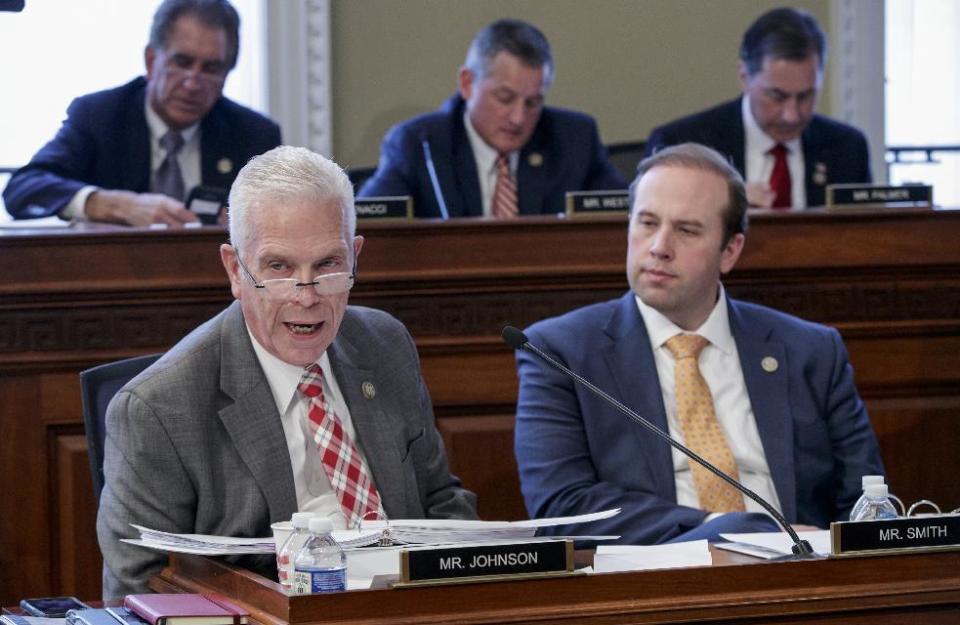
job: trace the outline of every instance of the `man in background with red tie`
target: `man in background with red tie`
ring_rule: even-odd
[[[798,529],[826,528],[831,521],[844,520],[861,493],[861,475],[883,472],[878,445],[857,389],[842,340],[836,330],[729,297],[720,280],[736,263],[746,243],[746,196],[742,178],[722,156],[706,146],[691,143],[665,148],[641,162],[631,192],[626,271],[631,290],[621,297],[536,323],[526,333],[531,341],[764,498]],[[762,508],[605,402],[525,350],[517,351],[520,384],[515,431],[515,449],[523,494],[530,517],[557,517],[621,507],[621,515],[589,524],[549,529],[560,534],[618,535],[626,545],[702,539],[717,540],[723,532],[777,531],[778,527]]]
[[[550,45],[542,32],[527,22],[507,18],[488,25],[475,36],[458,75],[458,91],[440,109],[393,126],[383,140],[378,168],[357,194],[361,197],[410,195],[413,199],[415,216],[441,218],[479,216],[510,218],[520,215],[554,214],[564,212],[566,191],[626,189],[626,183],[609,162],[594,120],[585,114],[544,105],[555,71]]]
[[[228,191],[238,171],[251,157],[281,144],[281,130],[272,120],[223,96],[223,86],[239,54],[239,15],[227,0],[164,0],[156,10],[144,54],[146,74],[116,88],[83,96],[70,103],[65,121],[55,137],[10,178],[3,195],[7,210],[16,219],[32,219],[56,215],[66,220],[111,222],[143,227],[156,223],[177,226],[200,220],[184,205],[192,188],[202,185]]]
[[[311,511],[330,517],[338,528],[355,527],[364,518],[475,518],[475,498],[450,472],[413,341],[401,323],[382,311],[347,305],[364,239],[356,234],[352,184],[338,165],[304,148],[279,147],[251,160],[239,173],[230,193],[230,242],[219,249],[236,302],[191,333],[118,393],[107,410],[103,492],[96,526],[104,561],[104,599],[147,590],[147,579],[164,565],[165,554],[119,542],[137,535],[130,523],[165,531],[244,537],[270,536],[272,522],[289,520],[295,511]],[[243,565],[275,577],[274,557],[242,558]]]
[[[867,183],[872,181],[867,143],[863,134],[853,127],[813,113],[823,80],[827,49],[825,37],[815,18],[807,12],[791,8],[778,8],[761,15],[746,31],[740,49],[739,76],[743,97],[655,128],[650,134],[645,150],[648,156],[662,147],[687,142],[696,142],[712,147],[729,159],[745,178],[749,206],[756,208],[801,208],[824,205],[826,185],[840,183]]]

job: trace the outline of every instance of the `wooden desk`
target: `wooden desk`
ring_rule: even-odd
[[[277,584],[205,557],[172,555],[170,566],[151,581],[154,589],[165,592],[219,592],[243,604],[262,625],[341,625],[484,624],[594,625],[708,622],[719,624],[769,623],[788,624],[892,624],[955,625],[960,619],[960,552],[870,558],[770,563],[712,548],[714,566],[706,567],[466,585],[361,591],[287,598]]]
[[[134,355],[162,351],[227,304],[231,298],[216,248],[226,239],[224,230],[150,231],[101,226],[67,231],[0,231],[0,567],[0,605],[14,603],[22,597],[67,594],[99,596],[99,554],[94,531],[94,509],[80,409],[78,371],[94,365]],[[753,220],[742,259],[725,282],[731,294],[840,328],[880,442],[893,491],[909,501],[927,497],[952,508],[960,505],[958,441],[960,431],[960,211],[885,211],[874,214],[830,215],[814,212],[762,215]],[[520,326],[625,292],[626,231],[623,218],[571,220],[542,217],[503,222],[478,220],[361,224],[366,239],[352,301],[389,310],[409,327],[416,341],[454,471],[479,495],[481,515],[488,520],[524,517],[512,451],[513,413],[517,387],[513,356],[498,337],[504,323]]]

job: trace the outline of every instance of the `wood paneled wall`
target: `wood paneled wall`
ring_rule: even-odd
[[[80,409],[78,371],[100,363],[163,350],[228,303],[231,296],[216,252],[226,234],[217,228],[171,232],[89,226],[65,231],[0,231],[0,539],[0,601],[9,606],[22,597],[64,594],[99,597],[100,559],[94,531],[94,507]],[[960,506],[957,445],[960,429],[960,211],[887,211],[874,214],[834,215],[812,212],[756,216],[739,266],[725,282],[732,295],[840,328],[849,349],[859,385],[877,432],[893,490],[907,501],[929,498],[949,507]],[[510,223],[471,221],[360,224],[366,240],[352,301],[388,310],[406,323],[416,341],[454,471],[479,495],[481,516],[488,519],[524,518],[512,450],[513,411],[517,386],[512,354],[498,338],[503,324],[522,326],[585,304],[619,296],[626,288],[624,218],[581,220],[530,218]]]

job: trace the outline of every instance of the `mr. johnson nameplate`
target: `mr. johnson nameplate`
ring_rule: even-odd
[[[401,551],[401,584],[452,583],[471,581],[484,581],[507,578],[561,575],[573,572],[573,540],[539,540],[521,543],[454,545],[406,549]]]

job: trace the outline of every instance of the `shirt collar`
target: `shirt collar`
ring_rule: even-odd
[[[479,170],[489,175],[495,172],[495,164],[499,155],[498,152],[486,143],[473,126],[469,116],[469,112],[465,110],[463,116],[463,121],[474,156]],[[519,152],[513,151],[508,156],[511,172],[515,173],[517,166],[519,156]]]
[[[297,389],[304,373],[305,367],[289,364],[276,357],[260,344],[247,326],[247,331],[258,360],[267,380],[277,406],[278,412],[282,415],[286,412],[292,402],[297,399]],[[326,350],[317,361],[325,376],[331,374],[330,363]]]
[[[145,112],[147,124],[151,135],[151,141],[153,145],[159,145],[161,138],[168,132],[169,128],[151,106],[148,98],[145,99]],[[198,122],[180,131],[185,144],[190,142],[199,129],[200,122]]]
[[[744,94],[741,99],[741,111],[745,135],[745,141],[747,146],[751,146],[760,153],[767,154],[778,142],[765,133],[760,127],[754,117],[750,108],[748,95]],[[784,144],[788,149],[789,153],[794,154],[800,154],[802,149],[800,136]]]
[[[718,299],[710,314],[703,324],[693,332],[707,339],[713,345],[728,355],[736,355],[736,349],[729,322],[727,303],[724,286],[720,282]],[[645,324],[652,348],[655,350],[661,347],[672,337],[686,332],[661,313],[643,302],[639,296],[635,296],[638,308]]]

